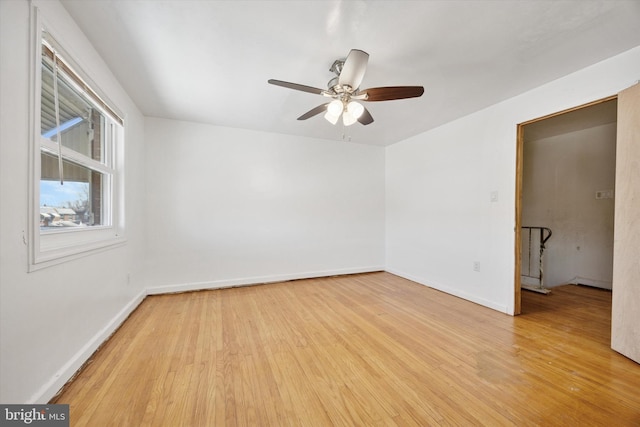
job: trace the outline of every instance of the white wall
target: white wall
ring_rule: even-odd
[[[596,191],[613,190],[615,185],[616,122],[541,139],[528,140],[525,133],[522,202],[522,225],[551,227],[553,234],[547,243],[544,258],[544,282],[546,288],[569,283],[579,283],[611,289],[613,265],[614,198],[596,199]],[[537,268],[533,268],[532,272],[537,275]]]
[[[58,39],[126,115],[126,218],[128,241],[126,245],[27,274],[28,180],[29,122],[30,10],[29,1],[0,1],[0,218],[0,381],[0,403],[47,402],[141,298],[144,286],[139,265],[143,257],[144,181],[144,151],[143,118],[72,20],[57,1],[34,1],[41,9],[49,27],[58,35]]]
[[[635,83],[640,76],[640,46],[631,50],[535,89],[387,148],[386,207],[386,270],[507,313],[514,313],[515,223],[516,124],[612,95]],[[473,271],[474,261],[480,261],[480,272]],[[497,190],[498,201],[492,203],[490,195]]]
[[[384,269],[384,148],[334,141],[312,139],[147,117],[144,124],[147,143],[147,275],[150,292],[157,292],[232,285]]]

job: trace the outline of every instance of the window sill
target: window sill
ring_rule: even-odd
[[[52,234],[40,236],[41,245],[46,242],[45,249],[41,248],[37,253],[34,253],[29,264],[28,272],[32,272],[95,254],[107,250],[122,246],[126,244],[127,240],[124,236],[109,235],[103,231],[107,231],[114,232],[110,227],[109,229],[83,232],[80,234],[86,234],[94,238],[93,239],[64,245],[60,244],[59,235]],[[71,235],[73,233],[59,233],[62,234],[67,234]],[[53,244],[56,240],[59,244]],[[103,238],[99,238],[101,233]]]

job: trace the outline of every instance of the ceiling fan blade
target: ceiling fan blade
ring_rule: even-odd
[[[305,120],[323,112],[327,110],[328,103],[327,103],[320,105],[312,109],[299,117],[298,118],[297,120]]]
[[[371,102],[374,101],[384,101],[420,97],[424,92],[424,87],[420,86],[397,86],[395,87],[385,87],[371,88],[360,91],[360,94],[366,93],[367,97],[363,100]]]
[[[352,49],[346,59],[340,74],[338,83],[342,86],[349,86],[354,90],[360,86],[366,70],[369,56],[366,52],[356,49]]]
[[[317,88],[309,86],[283,81],[273,79],[269,79],[267,83],[287,88],[301,91],[316,94],[323,94],[324,90]]]
[[[362,124],[367,125],[373,122],[374,120],[369,111],[365,108],[364,109],[364,110],[360,117],[356,120]]]

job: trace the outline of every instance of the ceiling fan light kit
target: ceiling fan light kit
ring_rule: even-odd
[[[340,117],[342,116],[344,125],[349,126],[355,123],[362,115],[364,111],[364,106],[356,101],[350,101],[347,103],[341,99],[335,99],[327,105],[327,111],[324,116],[326,120],[335,125]]]
[[[424,92],[424,88],[420,86],[405,86],[372,88],[361,90],[359,88],[365,73],[369,56],[366,52],[356,49],[352,49],[346,58],[335,60],[330,69],[337,76],[328,81],[328,90],[278,80],[270,79],[268,83],[279,86],[332,98],[331,102],[316,107],[300,116],[297,120],[305,120],[323,112],[326,120],[335,125],[341,115],[344,126],[350,126],[357,121],[364,125],[368,125],[374,121],[368,110],[360,103],[354,100],[370,102],[393,100],[420,97]]]

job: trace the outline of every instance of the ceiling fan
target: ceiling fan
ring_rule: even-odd
[[[330,123],[336,124],[341,115],[345,126],[349,126],[358,121],[365,126],[375,121],[369,112],[359,101],[374,102],[420,97],[424,92],[424,88],[420,86],[400,86],[359,89],[365,73],[369,56],[366,52],[356,49],[352,49],[346,58],[336,60],[329,69],[337,75],[328,82],[326,90],[304,85],[273,79],[267,81],[271,84],[292,89],[324,96],[333,100],[314,108],[300,116],[297,120],[305,120],[324,112],[324,116]]]

